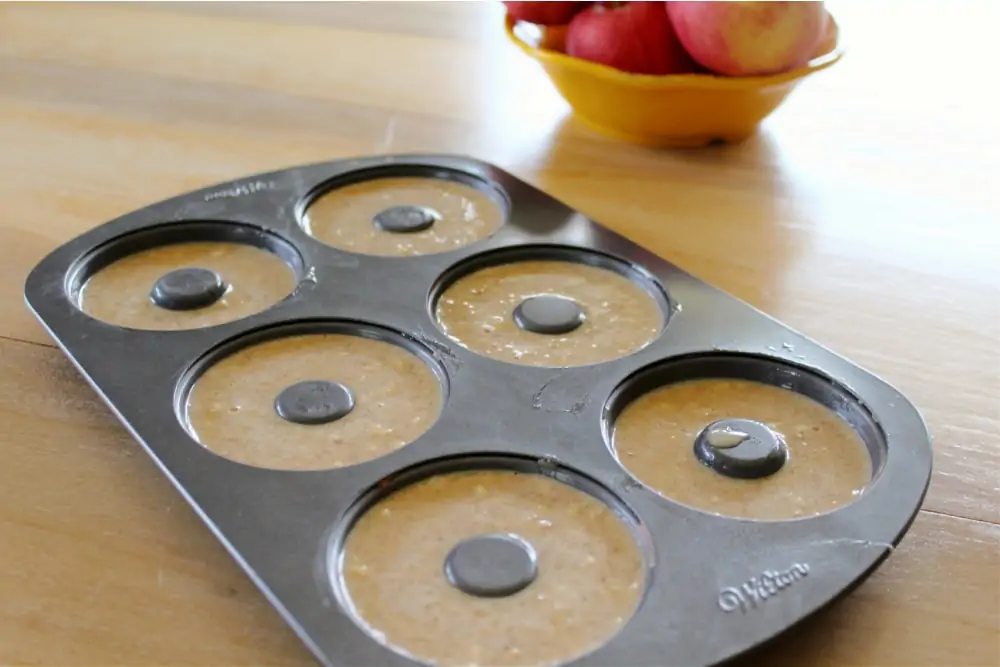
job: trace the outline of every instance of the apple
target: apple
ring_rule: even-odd
[[[503,3],[508,14],[516,20],[539,25],[565,25],[587,3],[583,2],[549,1],[512,1]]]
[[[674,32],[664,2],[598,2],[577,14],[570,22],[566,36],[566,53],[570,56],[605,65],[629,73],[637,74],[664,75],[690,72],[695,69],[695,64],[684,50]]]
[[[806,64],[813,56],[826,28],[827,16],[823,1],[794,2],[770,2],[669,1],[665,4],[678,39],[694,60],[715,74],[734,76],[768,75],[783,72]]]

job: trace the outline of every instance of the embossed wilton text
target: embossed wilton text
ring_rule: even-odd
[[[259,191],[275,189],[276,185],[274,182],[266,182],[258,180],[254,182],[237,185],[225,190],[209,193],[204,196],[205,201],[222,198],[233,198],[252,194]]]
[[[718,599],[718,606],[725,612],[729,613],[738,609],[743,613],[756,609],[762,603],[809,574],[809,566],[804,563],[795,563],[788,569],[784,571],[774,571],[768,570],[737,587],[728,587],[720,591]]]

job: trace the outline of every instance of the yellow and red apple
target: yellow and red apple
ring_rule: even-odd
[[[814,54],[826,28],[827,16],[823,2],[746,2],[672,1],[665,4],[679,42],[694,60],[707,69],[717,74],[732,76],[770,75],[805,65]]]

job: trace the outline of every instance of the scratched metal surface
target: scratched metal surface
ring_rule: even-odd
[[[222,184],[164,201],[104,224],[56,249],[31,272],[25,286],[26,302],[59,345],[322,664],[332,667],[380,667],[415,664],[371,638],[342,605],[335,557],[346,529],[374,495],[443,469],[491,466],[538,472],[576,485],[612,503],[631,524],[645,554],[648,587],[637,614],[602,648],[566,664],[584,666],[659,664],[709,665],[720,663],[763,643],[852,589],[889,554],[909,527],[927,490],[931,469],[930,437],[918,412],[898,391],[854,364],[581,215],[542,192],[488,164],[456,156],[397,155],[307,165]],[[876,473],[871,486],[852,504],[824,515],[787,521],[760,522],[709,515],[671,501],[641,485],[618,464],[608,446],[609,424],[624,400],[666,379],[707,373],[756,379],[802,391],[841,412],[869,443]],[[383,458],[338,470],[300,472],[259,469],[218,457],[192,439],[177,417],[183,393],[214,353],[285,333],[358,327],[420,353],[438,372],[447,398],[437,423],[415,442]],[[447,338],[433,322],[431,301],[446,282],[466,268],[522,256],[575,258],[620,270],[659,294],[667,322],[659,339],[629,357],[593,366],[559,369],[514,366],[474,354]],[[299,272],[300,284],[288,298],[264,312],[216,327],[178,332],[139,331],[107,325],[80,312],[73,294],[79,280],[101,264],[151,244],[197,239],[238,240],[274,249]],[[435,175],[477,184],[506,201],[509,221],[487,240],[451,252],[410,258],[360,256],[323,245],[304,232],[298,221],[309,200],[333,185],[384,175]]]

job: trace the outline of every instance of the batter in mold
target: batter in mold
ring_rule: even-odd
[[[860,495],[872,477],[871,454],[858,434],[846,421],[821,404],[795,392],[748,380],[706,378],[671,384],[642,395],[623,410],[613,425],[613,445],[620,462],[643,483],[675,501],[716,514],[763,520],[791,519],[824,513],[847,504]]]
[[[432,254],[456,249],[487,238],[501,226],[504,220],[504,211],[495,200],[479,189],[451,180],[440,178],[384,177],[338,187],[322,195],[307,207],[303,220],[306,231],[322,242],[340,249],[365,254],[385,256],[408,256]]]
[[[422,359],[395,344],[348,334],[306,334],[275,339],[244,348],[210,366],[196,381],[187,398],[186,415],[190,429],[200,443],[221,456],[253,466],[276,469],[328,469],[356,464],[388,454],[416,440],[435,422],[444,400],[438,378]]]
[[[479,470],[442,474],[405,487],[370,507],[352,528],[344,544],[343,579],[351,605],[375,635],[400,651],[437,666],[507,666],[550,665],[577,657],[596,649],[616,634],[637,608],[646,582],[642,554],[628,527],[606,504],[584,492],[542,475],[501,470]]]
[[[123,327],[148,330],[176,330],[201,328],[238,320],[266,309],[288,296],[297,284],[296,274],[279,256],[248,244],[220,242],[186,242],[165,245],[132,254],[112,263],[91,276],[83,285],[79,295],[79,306],[84,312],[100,320]]]
[[[663,324],[663,315],[659,303],[643,288],[616,272],[576,262],[552,260],[528,260],[488,267],[462,277],[444,291],[436,303],[436,317],[444,332],[454,340],[473,351],[492,358],[529,366],[566,367],[599,363],[628,355],[646,346],[659,335]]]

